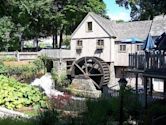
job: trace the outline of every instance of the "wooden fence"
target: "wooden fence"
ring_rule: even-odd
[[[37,58],[38,54],[38,52],[19,52],[15,51],[17,52],[0,52],[0,58],[9,57],[13,57],[17,59],[17,61],[31,60],[33,60]]]
[[[166,72],[166,55],[165,51],[154,51],[154,52],[138,54],[138,53],[133,54],[129,54],[129,67],[132,68],[138,69],[140,70],[153,71]]]

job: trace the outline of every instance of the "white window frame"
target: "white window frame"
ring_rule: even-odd
[[[87,32],[92,32],[93,30],[93,25],[92,21],[88,21],[90,22],[87,22],[86,27]],[[89,24],[91,24],[91,29],[89,28]]]
[[[98,49],[104,49],[104,39],[98,39],[96,43],[97,50]]]
[[[127,47],[126,44],[119,44],[119,52],[126,52],[127,51]]]
[[[142,51],[143,49],[143,45],[141,44],[137,44],[136,47],[136,51]]]
[[[76,43],[76,49],[82,49],[83,47],[83,41],[81,40],[77,40]]]

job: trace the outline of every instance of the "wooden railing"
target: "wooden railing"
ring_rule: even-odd
[[[145,53],[139,53],[129,54],[129,65],[130,69],[135,69],[147,71],[155,71],[164,72],[162,73],[166,72],[166,53],[163,51],[153,51],[155,52]]]
[[[44,49],[40,51],[39,54],[40,55],[44,55],[51,59],[60,59],[71,58],[75,58],[71,55],[71,51],[66,49]]]
[[[35,60],[38,56],[38,52],[20,52],[17,51],[13,52],[0,52],[0,58],[7,57],[13,57],[17,59],[18,61],[31,60]]]
[[[143,53],[138,53],[140,54],[136,53],[132,53],[134,54],[129,54],[129,68],[139,69],[140,70],[144,70],[145,66],[145,54]]]

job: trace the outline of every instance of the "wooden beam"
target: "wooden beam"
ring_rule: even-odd
[[[145,109],[147,109],[147,77],[144,76],[144,97],[145,101],[144,99],[145,103]]]
[[[164,98],[166,101],[166,79],[164,79]]]
[[[136,78],[135,76],[136,80],[135,87],[136,90],[136,94],[138,94],[138,73],[135,74]]]
[[[153,92],[153,80],[154,79],[150,78],[150,92],[149,94],[152,98]]]

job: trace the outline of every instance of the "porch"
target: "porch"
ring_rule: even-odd
[[[135,74],[135,80],[136,78],[135,85],[136,91],[138,94],[138,74],[142,74],[143,78],[144,90],[145,107],[147,107],[148,103],[152,98],[155,99],[162,99],[160,100],[166,99],[166,52],[161,50],[159,51],[155,51],[147,53],[148,52],[136,53],[129,54],[129,67],[127,71]],[[153,78],[162,79],[163,79],[163,93],[160,93],[160,94],[154,91],[153,92],[153,87],[155,83],[153,83]],[[148,99],[151,98],[150,100]]]

